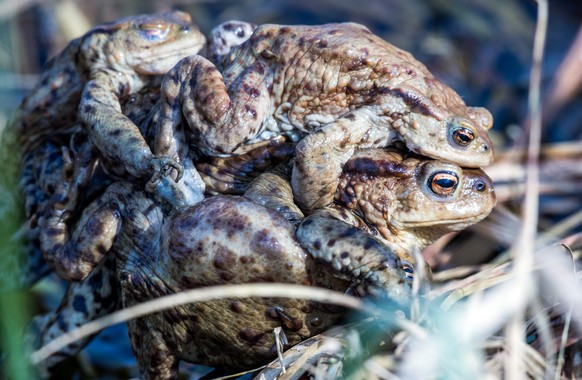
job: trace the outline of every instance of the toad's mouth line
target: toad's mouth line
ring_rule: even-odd
[[[432,226],[447,225],[453,225],[461,223],[471,223],[483,219],[490,212],[484,212],[479,214],[468,217],[459,218],[455,219],[445,219],[431,220],[413,221],[401,222],[400,224],[405,227],[411,227],[411,228]]]

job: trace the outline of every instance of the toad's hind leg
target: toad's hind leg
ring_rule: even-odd
[[[167,156],[180,160],[180,149],[185,145],[183,127],[183,114],[189,125],[196,133],[196,137],[202,139],[227,111],[230,105],[230,99],[222,75],[212,63],[204,58],[196,55],[184,58],[172,69],[167,73],[162,84],[161,105],[155,117],[155,141],[154,154],[161,156]]]
[[[38,349],[64,334],[69,332],[93,320],[111,313],[119,308],[120,303],[119,288],[115,273],[115,259],[111,257],[102,262],[87,278],[80,282],[71,282],[58,308],[47,314],[35,317],[27,329],[24,339],[26,344],[33,349]],[[93,335],[77,340],[63,348],[39,364],[39,369],[43,372],[49,372],[55,365],[76,354],[93,339]]]
[[[139,318],[128,321],[127,325],[133,351],[137,359],[139,370],[142,378],[150,380],[156,379],[163,380],[176,379],[178,375],[178,370],[179,360],[172,352],[171,348],[168,346],[161,333],[152,328],[146,323],[144,318]]]
[[[272,78],[264,64],[258,61],[250,65],[227,86],[222,75],[211,62],[201,56],[190,56],[179,62],[165,77],[162,89],[162,110],[156,130],[155,154],[174,157],[182,143],[177,132],[183,116],[192,130],[198,147],[208,155],[229,154],[242,144],[258,135],[269,110]]]

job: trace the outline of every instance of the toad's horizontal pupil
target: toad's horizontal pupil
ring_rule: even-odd
[[[460,133],[459,136],[463,141],[467,141],[467,142],[471,140],[470,136],[469,135],[464,133]]]
[[[463,128],[456,131],[456,137],[458,138],[462,141],[467,143],[472,141],[474,137],[472,132],[469,130]]]
[[[455,181],[451,179],[444,178],[442,179],[436,179],[435,181],[437,185],[443,188],[450,188],[454,186],[455,186]]]

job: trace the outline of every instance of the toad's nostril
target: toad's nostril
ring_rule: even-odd
[[[485,152],[489,151],[489,146],[485,144],[483,144],[482,147],[482,151]]]
[[[485,183],[486,182],[481,181],[477,181],[475,185],[475,190],[479,192],[481,192],[485,191],[487,187]]]

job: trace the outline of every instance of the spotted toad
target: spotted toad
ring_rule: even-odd
[[[467,167],[487,166],[493,160],[493,149],[487,133],[492,124],[491,114],[483,108],[466,106],[458,94],[435,78],[425,67],[408,53],[377,37],[362,25],[346,23],[314,26],[261,25],[244,43],[233,47],[221,60],[222,73],[208,60],[199,56],[188,57],[179,62],[166,76],[162,87],[162,103],[157,127],[155,153],[159,156],[177,157],[178,147],[183,145],[182,118],[190,126],[188,133],[200,148],[210,154],[229,154],[245,143],[281,134],[304,138],[299,142],[292,179],[297,203],[307,213],[327,205],[333,200],[342,166],[357,148],[385,147],[400,139],[413,151],[426,156],[448,160]]]

